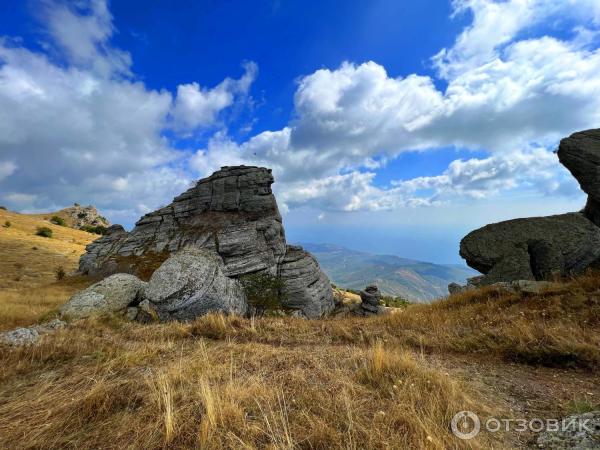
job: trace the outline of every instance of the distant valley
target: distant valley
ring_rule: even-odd
[[[367,284],[376,283],[384,295],[400,296],[414,302],[429,302],[435,299],[448,295],[447,285],[452,282],[464,284],[467,278],[477,275],[477,272],[465,266],[455,265],[444,265],[418,261],[393,255],[377,255],[353,250],[330,244],[321,244],[301,243],[303,247],[317,258],[322,268],[330,278],[333,283],[340,287],[352,289],[363,289]]]

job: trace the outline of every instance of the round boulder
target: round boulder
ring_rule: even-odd
[[[134,276],[129,274],[120,273],[112,275],[73,295],[69,301],[64,305],[60,309],[61,314],[73,319],[77,319],[114,313],[125,312],[129,305],[136,302],[146,283]]]
[[[207,250],[188,248],[173,255],[164,262],[153,274],[149,281],[143,296],[150,301],[161,320],[191,320],[199,316],[212,312],[219,312],[242,315],[246,313],[248,307],[244,291],[240,283],[236,280],[225,276],[223,272],[224,267],[221,258],[214,252]]]

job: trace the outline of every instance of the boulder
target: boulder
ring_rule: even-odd
[[[212,312],[220,312],[228,314],[245,314],[248,307],[244,291],[240,283],[235,279],[225,276],[224,271],[225,267],[221,259],[214,251],[189,248],[181,251],[168,258],[153,274],[144,291],[144,298],[150,302],[143,307],[147,314],[153,314],[145,310],[151,307],[156,311],[160,320],[190,320],[202,315]]]
[[[14,347],[26,346],[34,344],[39,340],[42,335],[50,333],[54,331],[65,327],[67,322],[57,319],[52,320],[42,324],[29,327],[24,327],[5,332],[0,334],[0,342]]]
[[[380,305],[381,295],[380,291],[376,285],[369,285],[362,291],[360,291],[361,305],[364,314],[367,315],[381,314],[385,311],[385,307]]]
[[[334,308],[333,290],[329,279],[321,270],[317,260],[309,253],[303,250],[302,247],[289,245],[287,248],[285,256],[279,267],[279,275],[284,282],[283,302],[284,306],[301,311],[306,318],[318,318],[330,313]]]
[[[139,301],[141,292],[147,284],[133,275],[120,273],[111,276],[73,295],[69,301],[64,305],[60,309],[61,314],[72,319],[79,319],[94,316],[116,313],[125,313],[128,307]]]
[[[503,281],[526,280],[542,280],[557,276],[561,276],[579,273],[594,264],[600,257],[600,229],[580,213],[571,213],[561,215],[511,220],[485,226],[468,234],[460,243],[460,254],[470,266],[486,275],[477,280],[478,285],[492,284]]]
[[[561,140],[557,154],[561,163],[565,166],[578,181],[583,191],[587,193],[589,197],[584,211],[587,217],[597,225],[600,225],[600,129],[593,129],[575,133],[568,137]]]
[[[270,169],[255,167],[224,167],[207,178],[199,180],[195,186],[175,198],[171,204],[142,217],[130,233],[120,228],[111,228],[109,234],[91,243],[80,260],[79,271],[85,274],[105,275],[117,272],[132,273],[145,280],[172,254],[183,248],[209,249],[219,254],[223,261],[223,271],[226,276],[237,276],[266,269],[274,275],[277,271],[277,266],[283,259],[286,249],[285,236],[281,218],[271,186],[274,180]]]
[[[472,289],[468,286],[463,286],[457,283],[453,282],[448,285],[448,290],[450,295],[458,294],[466,291],[470,289]]]

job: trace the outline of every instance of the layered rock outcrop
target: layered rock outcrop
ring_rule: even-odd
[[[309,318],[317,318],[328,314],[334,309],[333,291],[328,277],[322,272],[316,259],[309,253],[298,246],[287,246],[287,250],[284,258],[279,266],[279,275],[284,283],[283,305],[289,308],[301,310],[304,315]]]
[[[333,309],[333,295],[329,281],[312,255],[297,247],[287,246],[281,217],[271,186],[274,180],[270,169],[257,167],[236,166],[222,168],[173,200],[171,204],[141,218],[130,233],[115,224],[107,230],[107,234],[89,245],[80,261],[80,272],[92,275],[107,275],[118,272],[131,273],[144,280],[149,280],[158,268],[172,255],[183,249],[202,249],[214,253],[221,261],[219,268],[224,277],[237,278],[246,274],[263,271],[282,278],[286,285],[286,306],[300,310],[306,317],[320,317]]]
[[[376,285],[368,285],[364,290],[360,291],[361,303],[361,307],[365,315],[379,314],[380,308],[381,293]]]
[[[192,188],[175,198],[171,204],[141,218],[130,233],[120,228],[110,227],[108,235],[89,245],[80,261],[80,271],[92,275],[102,275],[119,272],[132,273],[146,280],[175,251],[189,247],[210,249],[219,254],[224,262],[224,273],[228,276],[236,276],[260,270],[268,270],[274,274],[278,263],[283,259],[286,249],[285,235],[276,201],[270,187],[274,180],[270,170],[256,167],[235,166],[223,168],[207,178],[201,180]]]
[[[562,140],[557,153],[560,161],[573,174],[589,197],[584,212],[544,217],[540,217],[511,220],[485,226],[468,234],[460,243],[460,254],[466,261],[468,265],[484,274],[472,282],[473,285],[484,285],[517,280],[546,280],[554,277],[580,273],[589,267],[599,265],[600,258],[600,129],[577,132]],[[453,285],[448,288],[456,293],[461,290],[460,286]]]

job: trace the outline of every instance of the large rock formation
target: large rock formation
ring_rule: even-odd
[[[510,220],[486,226],[470,233],[461,241],[460,254],[466,261],[468,265],[484,274],[471,284],[479,285],[518,280],[545,280],[553,277],[579,273],[589,267],[599,265],[600,255],[600,129],[575,133],[569,137],[562,140],[557,153],[560,161],[573,174],[589,197],[583,213],[572,213],[554,216]],[[450,289],[457,292],[460,287],[453,285]]]
[[[245,314],[248,308],[244,291],[241,285],[237,280],[227,277],[223,274],[223,264],[221,258],[215,253],[211,251],[194,249],[183,250],[172,256],[154,272],[144,292],[144,298],[150,301],[161,320],[188,320],[212,312],[220,312],[228,314]]]
[[[570,137],[562,139],[557,153],[560,161],[572,174],[578,181],[582,190],[588,194],[588,200],[584,212],[586,216],[597,225],[600,226],[600,129],[593,129],[572,134]]]
[[[572,213],[563,215],[511,220],[489,225],[469,233],[460,243],[460,254],[466,261],[469,266],[485,274],[485,278],[479,280],[479,284],[489,284],[502,281],[525,280],[544,280],[556,275],[561,276],[581,272],[600,258],[600,229],[580,213]]]
[[[300,309],[306,317],[318,317],[327,313],[333,308],[333,297],[329,281],[314,258],[309,254],[296,247],[287,247],[281,218],[271,186],[274,180],[270,169],[242,166],[224,167],[174,199],[170,205],[142,217],[131,232],[125,231],[121,226],[115,225],[109,228],[106,235],[89,245],[80,261],[80,272],[93,275],[106,275],[119,272],[131,273],[147,281],[168,257],[182,249],[192,248],[212,251],[222,259],[222,275],[235,278],[247,274],[262,271],[281,276],[287,285],[286,306]]]
[[[235,276],[260,270],[268,270],[275,274],[277,265],[285,256],[286,246],[282,221],[275,198],[270,187],[274,180],[269,169],[240,166],[236,167],[224,167],[209,177],[201,180],[192,188],[175,198],[171,204],[141,218],[129,234],[121,228],[111,227],[108,235],[87,246],[87,253],[80,259],[80,271],[89,274],[107,274],[119,272],[133,273],[143,279],[149,279],[152,273],[173,253],[180,249],[188,247],[211,249],[222,257],[225,266],[224,271],[227,276]]]

